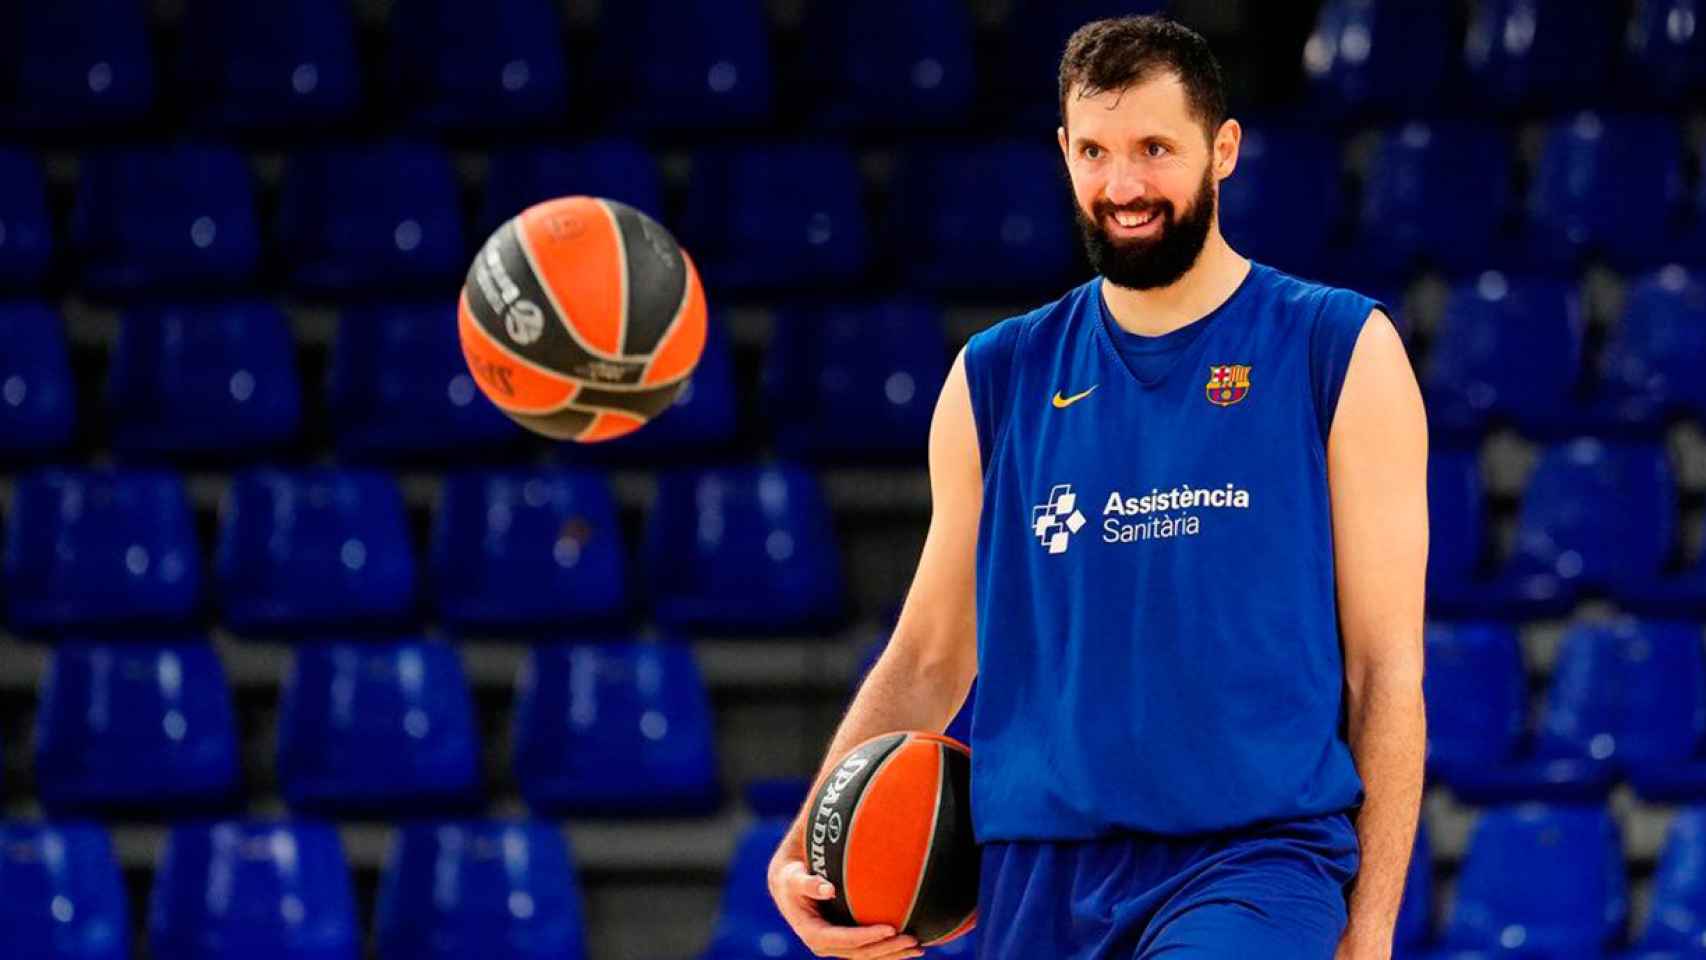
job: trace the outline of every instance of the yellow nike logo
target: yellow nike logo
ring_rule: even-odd
[[[1092,393],[1099,384],[1082,392],[1065,398],[1058,390],[1052,399],[1053,406],[1058,409],[1067,407],[1083,399]]]

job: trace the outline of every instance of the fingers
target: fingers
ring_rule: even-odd
[[[832,884],[807,870],[803,862],[793,861],[783,867],[781,874],[785,889],[794,896],[815,900],[828,900],[834,896],[834,889]]]
[[[852,960],[896,960],[923,955],[915,937],[898,932],[890,925],[844,926],[830,923],[821,916],[817,903],[834,898],[834,886],[808,870],[802,861],[790,861],[779,870],[775,883],[782,895],[775,898],[784,918],[810,950],[817,956],[848,958]]]

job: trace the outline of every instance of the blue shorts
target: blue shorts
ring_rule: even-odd
[[[1331,960],[1347,919],[1346,890],[1359,865],[1358,841],[1349,817],[1341,813],[1189,838],[1120,834],[1082,842],[989,842],[982,846],[978,928],[979,957],[991,960],[1037,957],[1089,960],[1181,960],[1258,957],[1268,960]]]

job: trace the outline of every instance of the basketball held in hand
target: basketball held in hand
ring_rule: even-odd
[[[499,227],[485,242],[469,270],[460,297],[458,320],[462,350],[478,385],[499,409],[529,429],[555,439],[594,442],[629,434],[669,408],[699,360],[706,337],[706,302],[694,264],[666,229],[640,211],[611,200],[574,195],[531,206]]]
[[[859,926],[885,924],[915,937],[921,946],[937,946],[969,932],[975,924],[979,876],[979,853],[973,832],[970,805],[970,752],[960,741],[932,733],[910,731],[879,735],[852,748],[815,791],[806,830],[807,868],[834,885],[834,898],[821,904],[824,917],[834,923]]]

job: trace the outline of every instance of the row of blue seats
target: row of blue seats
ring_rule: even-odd
[[[37,470],[18,476],[7,526],[2,587],[6,622],[21,634],[52,634],[195,623],[216,603],[221,623],[243,636],[292,636],[314,630],[405,628],[419,624],[427,602],[438,621],[456,631],[580,630],[622,624],[634,613],[638,584],[629,584],[628,557],[610,488],[602,474],[580,470],[458,472],[448,477],[431,535],[427,576],[418,576],[400,489],[390,474],[364,470],[258,468],[237,473],[220,508],[220,528],[211,577],[206,574],[182,480],[172,472]],[[763,633],[823,630],[841,622],[846,609],[842,565],[830,513],[815,475],[796,465],[684,470],[661,476],[642,551],[651,619],[665,628],[691,632]]]
[[[231,692],[219,656],[205,637],[182,633],[167,639],[150,634],[110,643],[72,641],[55,647],[37,702],[33,751],[34,793],[48,814],[63,817],[124,815],[180,817],[242,810],[253,785],[244,772]],[[484,810],[488,790],[470,688],[457,649],[445,643],[405,638],[301,644],[282,684],[274,761],[279,793],[294,812],[367,818]],[[534,647],[522,664],[511,723],[509,766],[528,806],[538,816],[634,817],[711,814],[724,806],[708,693],[688,644],[588,641]]]
[[[416,0],[392,12],[381,91],[364,91],[348,0],[249,5],[193,0],[183,12],[179,57],[168,68],[198,127],[228,130],[311,129],[354,119],[367,96],[394,104],[406,122],[435,130],[515,129],[568,122],[575,66],[565,50],[558,5],[550,0]],[[1692,0],[1647,0],[1625,25],[1610,4],[1553,4],[1522,0],[1483,0],[1463,37],[1448,9],[1418,0],[1331,0],[1321,8],[1301,61],[1314,86],[1314,105],[1348,114],[1414,112],[1444,101],[1461,110],[1558,108],[1609,101],[1680,103],[1706,83],[1706,49]],[[841,129],[935,129],[964,123],[982,98],[1004,97],[1012,124],[1047,130],[1057,113],[1052,82],[1067,35],[1090,18],[1163,10],[1163,0],[1021,0],[1013,6],[995,54],[1005,69],[980,91],[977,26],[965,0],[864,1],[810,6],[802,24],[800,67],[814,92],[813,122]],[[620,91],[609,122],[646,131],[748,128],[776,122],[784,93],[763,0],[645,0],[605,6],[594,27],[601,41],[583,71],[599,78],[600,97]],[[6,119],[19,130],[101,129],[145,119],[160,96],[143,0],[77,0],[48,5],[8,3],[8,62],[18,63]]]
[[[584,900],[573,854],[559,829],[541,821],[413,821],[396,831],[384,869],[372,928],[380,960],[543,960],[586,960],[587,940]],[[151,956],[187,960],[355,960],[362,956],[363,937],[343,846],[335,830],[315,820],[184,822],[172,828],[153,880],[146,927]],[[99,825],[86,822],[0,823],[0,921],[7,931],[8,955],[35,960],[131,960],[131,912],[109,838]]]
[[[1616,782],[1629,782],[1639,796],[1653,803],[1706,803],[1706,651],[1699,622],[1619,620],[1577,623],[1565,630],[1542,703],[1531,703],[1521,647],[1512,625],[1470,621],[1429,623],[1425,635],[1428,670],[1423,684],[1429,708],[1428,759],[1430,781],[1447,786],[1459,799],[1479,805],[1519,801],[1603,802]]]
[[[1511,425],[1537,441],[1583,434],[1653,440],[1677,417],[1706,423],[1706,380],[1694,374],[1706,350],[1706,278],[1673,265],[1635,279],[1607,343],[1590,364],[1580,295],[1564,280],[1490,272],[1451,287],[1438,328],[1420,365],[1432,431],[1443,447],[1475,443],[1494,425]],[[268,303],[238,302],[133,309],[124,313],[110,365],[104,409],[111,448],[126,459],[222,457],[252,460],[276,455],[302,432],[304,400],[287,320]],[[917,300],[867,304],[780,309],[759,384],[777,453],[809,461],[917,461],[922,456],[933,404],[949,363],[941,311]],[[326,399],[338,457],[356,463],[515,450],[524,433],[480,396],[466,368],[448,303],[350,308],[338,326]],[[0,458],[37,457],[63,451],[75,435],[74,387],[64,329],[49,307],[25,302],[0,305]],[[586,460],[659,462],[724,450],[740,433],[734,369],[721,314],[714,314],[705,352],[689,389],[655,426],[618,442],[564,454]]]
[[[34,794],[51,816],[130,815],[177,817],[242,808],[253,781],[243,770],[232,696],[218,654],[205,638],[185,633],[166,639],[150,634],[107,643],[72,641],[55,646],[37,703],[33,751]],[[690,647],[681,641],[637,642],[602,640],[531,647],[519,673],[509,736],[509,767],[530,810],[537,816],[633,817],[705,815],[725,807],[709,696]],[[295,812],[348,817],[380,817],[483,810],[487,791],[469,685],[457,649],[447,644],[410,638],[300,644],[281,688],[274,766],[279,793]],[[808,783],[780,777],[743,784],[746,806],[759,813],[791,814],[804,802]],[[974,692],[947,731],[966,742]],[[883,647],[874,642],[863,656],[867,671]]]
[[[627,202],[666,222],[693,253],[713,294],[801,288],[852,288],[878,269],[892,268],[907,286],[945,292],[1028,295],[1068,281],[1079,267],[1071,208],[1060,188],[1058,149],[1045,141],[903,147],[887,223],[880,228],[868,219],[865,183],[855,154],[845,146],[818,142],[715,147],[698,150],[680,216],[667,216],[655,158],[632,141],[612,140],[567,147],[499,150],[494,156],[473,231],[463,220],[457,177],[443,149],[416,141],[302,150],[286,165],[276,222],[266,228],[256,210],[256,186],[244,156],[230,147],[185,145],[89,151],[83,160],[67,238],[55,239],[39,163],[28,151],[0,151],[0,284],[22,289],[38,285],[56,259],[76,266],[76,282],[90,294],[120,298],[164,291],[242,290],[275,261],[289,287],[311,297],[441,289],[465,272],[473,242],[530,203],[565,194],[593,194]],[[1686,198],[1684,136],[1676,118],[1585,113],[1554,120],[1524,197],[1513,186],[1515,138],[1503,128],[1451,122],[1405,124],[1385,130],[1370,162],[1359,206],[1349,211],[1341,140],[1317,127],[1251,122],[1236,173],[1221,187],[1222,228],[1240,250],[1290,269],[1390,287],[1424,264],[1459,275],[1488,268],[1557,272],[1599,256],[1621,269],[1645,269],[1673,261],[1706,262],[1706,185]]]
[[[1508,555],[1493,557],[1486,499],[1477,454],[1466,450],[1435,450],[1429,457],[1428,482],[1431,529],[1427,576],[1428,608],[1437,616],[1533,619],[1564,616],[1585,597],[1609,597],[1627,610],[1660,617],[1695,617],[1706,613],[1706,552],[1692,558],[1682,556],[1676,475],[1660,442],[1613,442],[1580,438],[1544,446],[1520,498],[1513,545]]]
[[[65,453],[78,436],[78,421],[101,424],[103,443],[125,461],[264,460],[289,454],[310,430],[306,392],[287,318],[270,303],[231,302],[131,309],[122,316],[108,366],[100,415],[77,409],[73,368],[63,325],[50,308],[38,303],[0,304],[0,460],[40,460]],[[759,383],[768,439],[781,456],[816,462],[922,462],[932,409],[949,365],[942,312],[921,302],[894,301],[864,305],[803,306],[778,311]],[[323,404],[337,458],[356,463],[456,460],[478,454],[492,461],[536,453],[541,446],[479,393],[460,347],[451,297],[436,303],[349,308],[340,316]],[[676,462],[724,453],[742,436],[734,360],[721,312],[712,315],[704,352],[689,384],[669,410],[642,431],[610,443],[557,449],[564,458],[584,462]]]

